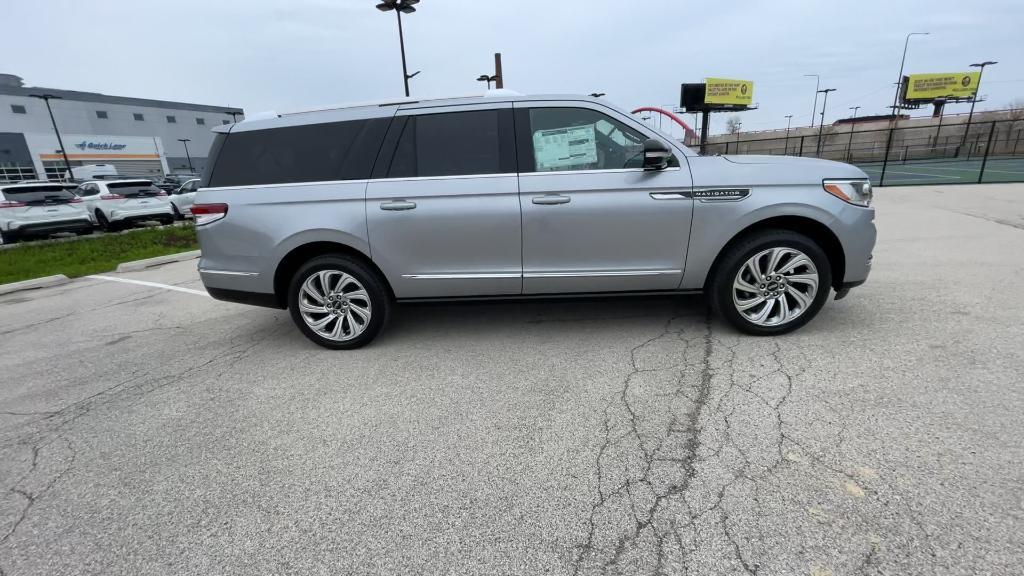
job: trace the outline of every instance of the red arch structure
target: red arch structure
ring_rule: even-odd
[[[697,139],[697,134],[687,123],[678,116],[670,111],[657,107],[641,107],[632,111],[633,115],[644,111],[659,113],[669,118],[683,128],[685,133],[686,137],[692,141]]]

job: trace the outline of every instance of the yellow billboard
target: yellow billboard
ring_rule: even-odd
[[[946,97],[971,98],[975,96],[981,72],[962,72],[958,73],[913,74],[908,77],[905,100],[928,100]]]
[[[752,104],[753,86],[753,81],[718,78],[707,78],[705,90],[705,104],[749,105]]]

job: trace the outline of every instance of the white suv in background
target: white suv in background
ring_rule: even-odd
[[[77,234],[90,234],[94,226],[84,207],[82,200],[66,189],[63,184],[42,182],[0,185],[0,244],[7,243],[20,238],[35,236],[44,237],[57,232],[73,232]]]
[[[99,226],[108,231],[115,230],[140,221],[158,221],[164,224],[173,223],[174,217],[166,193],[155,186],[150,180],[138,179],[126,179],[122,180],[95,180],[82,183],[75,192],[84,202],[89,214]]]
[[[185,182],[179,188],[172,192],[169,199],[175,218],[179,219],[191,216],[191,208],[194,202],[195,194],[199,190],[201,180],[198,177]]]

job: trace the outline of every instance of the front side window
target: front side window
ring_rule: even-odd
[[[528,144],[532,151],[532,166],[520,166],[520,172],[536,172],[582,170],[604,170],[630,168],[643,168],[643,144],[646,138],[642,133],[600,112],[590,108],[528,108]]]
[[[485,110],[418,115],[408,117],[387,174],[388,178],[493,174],[504,172],[502,164],[501,139],[499,133],[499,110]]]

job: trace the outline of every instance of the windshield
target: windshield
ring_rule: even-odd
[[[7,188],[2,190],[3,194],[8,200],[32,204],[59,203],[67,202],[76,198],[74,194],[69,191],[64,189],[62,185],[41,185],[39,186],[29,186],[13,188]]]

